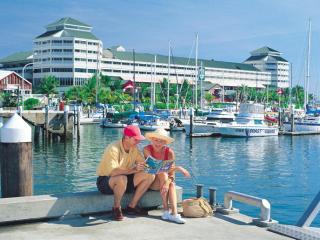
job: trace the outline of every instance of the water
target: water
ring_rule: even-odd
[[[272,218],[286,224],[295,224],[320,189],[319,175],[320,171],[320,136],[278,137],[252,138],[248,139],[240,138],[195,138],[191,141],[182,133],[177,132],[171,135],[176,139],[172,146],[176,154],[177,164],[183,166],[189,170],[193,177],[189,179],[183,178],[182,174],[177,174],[177,184],[184,188],[184,197],[194,196],[195,192],[194,183],[201,183],[205,185],[204,193],[208,198],[208,188],[212,186],[217,187],[217,201],[223,204],[223,194],[228,191],[237,191],[269,200],[272,206]],[[95,183],[96,178],[95,171],[106,145],[122,136],[122,129],[102,129],[97,126],[80,126],[80,141],[74,140],[66,143],[54,142],[48,144],[44,142],[34,143],[33,155],[34,167],[34,195],[93,190],[97,189]],[[234,202],[234,206],[240,208],[241,212],[257,218],[260,209]],[[320,221],[318,217],[313,225],[320,226]],[[142,148],[148,142],[142,142],[139,147]]]

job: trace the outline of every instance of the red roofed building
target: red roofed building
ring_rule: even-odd
[[[25,79],[15,72],[11,71],[8,71],[0,70],[0,92],[4,91],[8,92],[12,92],[17,90],[20,89],[21,94],[31,94],[32,92],[32,85],[29,81]]]
[[[124,92],[128,92],[133,93],[134,86],[134,82],[130,80],[129,80],[123,84],[122,87]]]

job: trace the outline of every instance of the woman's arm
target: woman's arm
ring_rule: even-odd
[[[180,166],[175,166],[175,169],[173,170],[181,172],[185,177],[190,177],[191,176],[189,172],[184,168]]]

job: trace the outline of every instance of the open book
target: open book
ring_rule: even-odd
[[[153,156],[148,156],[148,157],[145,161],[146,166],[145,171],[146,172],[152,174],[157,174],[161,172],[168,172],[174,162],[173,160],[165,160],[167,161],[158,160],[152,157]]]

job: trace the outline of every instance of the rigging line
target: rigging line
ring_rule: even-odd
[[[178,92],[176,93],[178,94],[177,99],[178,97],[177,102],[177,110],[179,106],[179,98],[180,94],[178,80],[177,68],[176,67],[178,66],[175,66],[174,70],[175,68],[176,85],[177,83],[176,87]],[[171,50],[171,56],[173,65],[175,65],[173,52],[171,47],[170,52]]]
[[[304,67],[301,69],[300,67],[300,71],[298,75],[298,81],[296,86],[295,89],[296,103],[300,106],[299,91],[298,93],[299,88],[297,88],[297,87],[300,83],[302,87],[303,85],[303,91],[305,92],[306,90],[304,86],[301,81],[302,79],[305,80],[306,70],[306,64],[307,48],[306,44],[308,40],[308,31],[307,31],[305,36],[305,40],[303,46],[304,46],[302,50],[302,57],[297,59],[303,59],[305,60],[301,60],[300,65],[301,67],[303,61],[304,63]]]
[[[192,53],[193,53],[195,46],[195,42],[196,42],[194,39],[193,44],[191,50],[189,54],[188,60],[186,65],[189,66],[190,61]],[[182,85],[181,83],[180,92],[182,91]],[[186,73],[186,68],[184,71],[184,77]],[[188,87],[186,91],[187,92],[188,92],[189,84]]]

